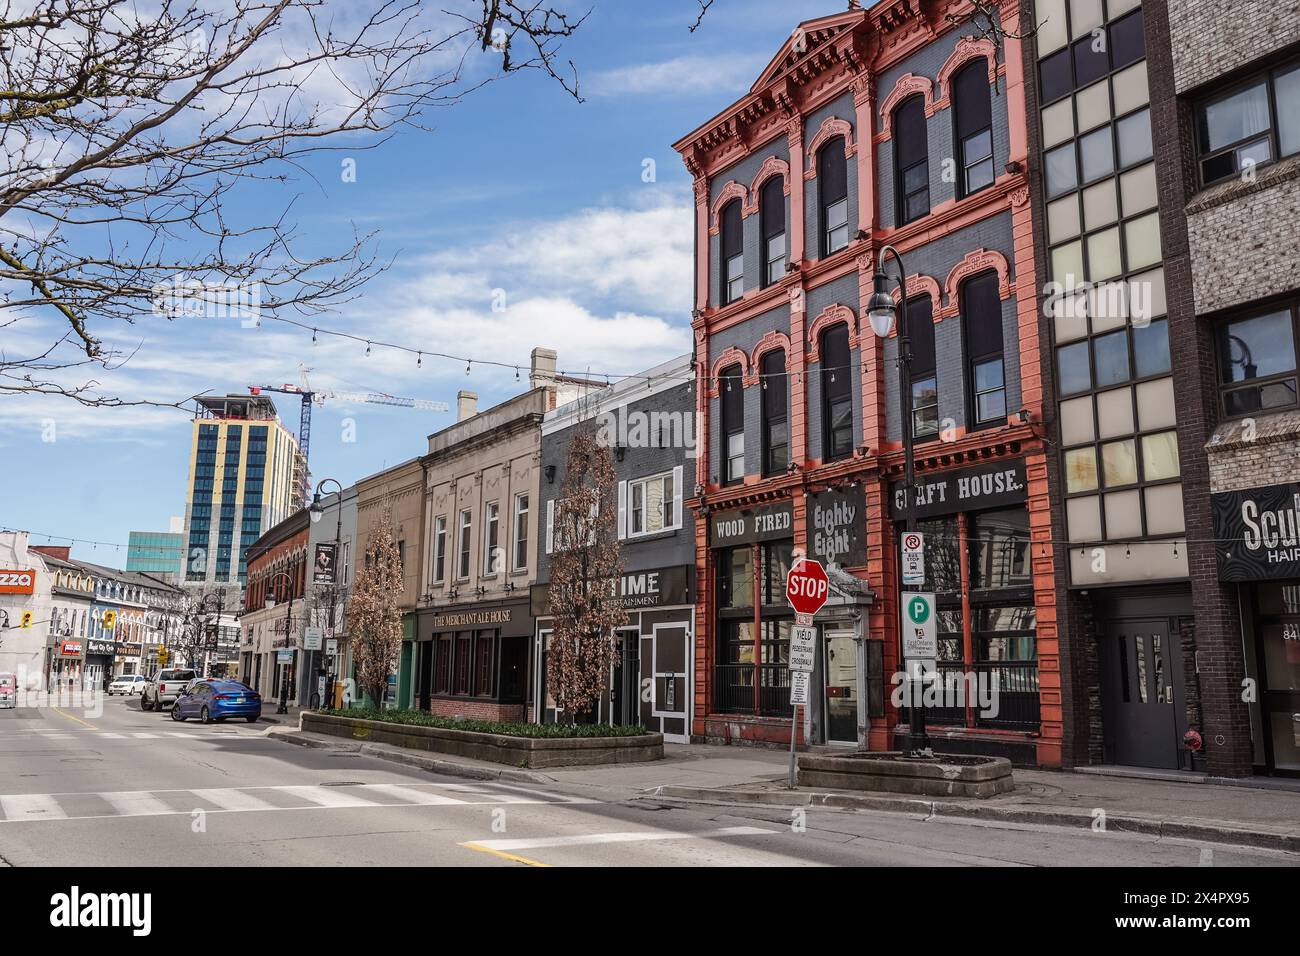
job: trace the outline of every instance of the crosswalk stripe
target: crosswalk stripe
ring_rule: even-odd
[[[393,784],[372,784],[367,786],[367,790],[389,795],[413,804],[426,805],[463,805],[467,802],[431,792]]]
[[[613,843],[700,839],[731,836],[770,835],[778,831],[753,827],[738,826],[698,832],[658,831],[630,831],[537,838],[473,841],[474,846],[490,850],[507,851],[541,848]]]
[[[52,796],[38,794],[0,796],[0,805],[6,821],[65,819],[67,815]]]
[[[137,816],[171,814],[177,811],[149,792],[103,792],[98,795],[111,805],[119,816]]]
[[[135,739],[158,739],[158,734],[137,732],[130,735]]]
[[[193,736],[193,734],[184,732],[176,731],[168,731],[166,735],[173,737],[187,738]]]
[[[229,789],[199,789],[191,791],[195,796],[214,804],[223,810],[234,811],[278,810],[276,806],[241,790]]]
[[[109,739],[125,739],[125,735],[121,734],[109,732],[101,732],[97,735],[102,738]]]
[[[345,807],[374,806],[375,802],[359,796],[356,792],[357,788],[324,788],[317,786],[286,786],[273,788],[324,807]]]

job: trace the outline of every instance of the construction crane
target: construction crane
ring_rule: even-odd
[[[311,389],[307,381],[307,368],[300,365],[303,383],[300,387],[287,383],[277,386],[249,386],[249,392],[255,396],[264,391],[298,395],[301,399],[299,443],[304,459],[308,460],[311,422],[311,408],[313,403],[322,404],[328,400],[384,405],[446,413],[450,409],[446,402],[406,398],[380,392],[349,392],[323,389],[319,390]]]

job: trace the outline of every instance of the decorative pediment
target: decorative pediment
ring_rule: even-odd
[[[708,393],[709,397],[719,397],[719,377],[722,370],[734,364],[739,365],[742,379],[742,383],[747,381],[749,374],[749,358],[745,352],[732,346],[724,350],[712,364]]]
[[[781,175],[783,179],[783,194],[788,197],[790,193],[789,163],[775,156],[769,156],[764,160],[751,184],[749,194],[749,200],[744,210],[744,215],[750,215],[758,212],[761,195],[761,188],[772,175]]]
[[[931,299],[932,321],[937,323],[947,316],[942,308],[942,293],[938,282],[935,278],[925,275],[915,274],[907,277],[906,284],[910,299],[924,293]],[[901,290],[895,285],[892,295],[896,305],[901,302]],[[890,338],[896,337],[898,330],[897,321],[890,333]]]
[[[986,59],[989,83],[995,82],[998,71],[995,44],[988,39],[965,36],[958,40],[953,52],[939,70],[937,84],[935,110],[944,109],[950,107],[951,87],[951,78],[959,69],[972,60],[981,57]]]
[[[832,116],[825,119],[806,147],[806,162],[804,175],[807,180],[816,176],[815,158],[818,151],[829,141],[838,136],[844,136],[846,158],[852,158],[856,152],[856,143],[853,136],[853,127],[847,120]]]
[[[742,203],[742,214],[748,202],[748,194],[745,186],[734,180],[730,180],[723,186],[710,208],[710,220],[709,235],[718,235],[720,231],[719,217],[722,208],[733,199],[740,199]]]
[[[1008,262],[1003,254],[995,250],[987,250],[982,248],[970,253],[951,270],[945,282],[945,291],[947,303],[944,309],[944,317],[957,315],[960,309],[959,292],[961,284],[970,277],[989,270],[995,270],[999,278],[999,297],[1004,300],[1011,295],[1011,287]]]
[[[803,22],[797,26],[751,87],[750,92],[755,93],[766,88],[783,75],[791,73],[809,60],[823,56],[833,45],[835,40],[863,20],[862,10],[851,10],[846,12]]]
[[[826,330],[840,323],[847,323],[849,336],[849,348],[857,347],[859,334],[857,314],[850,307],[840,304],[833,304],[828,306],[813,320],[808,329],[807,361],[811,362],[820,361],[820,341]]]
[[[880,135],[883,140],[892,136],[892,122],[893,114],[897,107],[910,97],[919,93],[924,97],[925,116],[932,116],[935,108],[933,94],[934,83],[926,76],[909,73],[900,77],[894,87],[881,104],[880,110],[882,127]]]
[[[779,349],[783,350],[785,354],[785,367],[787,367],[790,359],[790,342],[787,333],[773,330],[766,333],[755,346],[750,355],[750,373],[746,380],[746,385],[756,384],[760,381],[761,365],[762,358],[766,353]]]

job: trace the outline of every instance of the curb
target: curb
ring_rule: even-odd
[[[983,806],[894,797],[817,792],[719,790],[668,785],[645,791],[634,799],[670,799],[716,805],[795,807],[817,807],[917,814],[929,817],[950,817],[1012,823],[1023,823],[1090,829],[1095,821],[1090,811],[1024,807]],[[1296,852],[1300,852],[1300,833],[1180,817],[1158,818],[1107,814],[1104,821],[1108,830]]]
[[[507,782],[542,784],[554,783],[555,779],[544,774],[506,768],[500,770],[463,764],[414,752],[391,749],[387,745],[351,742],[341,739],[337,742],[317,740],[294,731],[273,730],[266,736],[288,743],[313,749],[334,750],[359,754],[419,768],[428,772],[479,780],[497,780]]]

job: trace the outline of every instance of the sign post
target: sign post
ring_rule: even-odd
[[[826,602],[829,591],[829,581],[824,569],[818,561],[802,558],[792,565],[788,574],[786,587],[787,599],[796,613],[796,626],[791,629],[789,668],[791,683],[791,702],[793,710],[788,785],[791,790],[796,788],[797,738],[801,705],[806,705],[809,700],[810,676],[815,666],[817,634],[813,621],[815,615]]]

